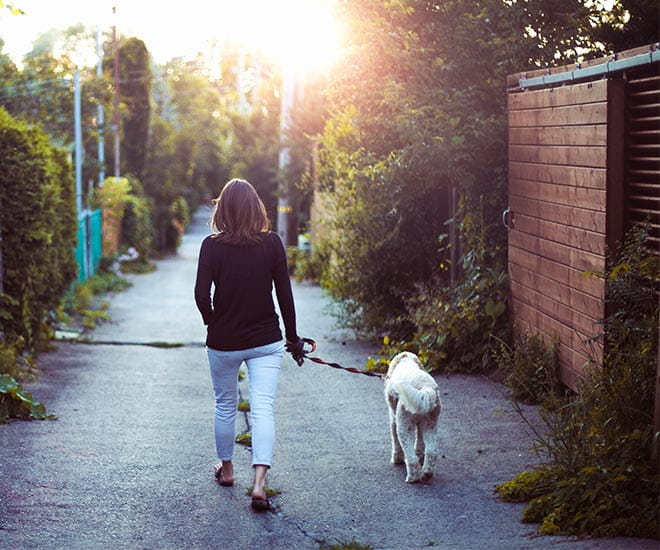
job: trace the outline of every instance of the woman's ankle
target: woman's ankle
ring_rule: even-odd
[[[266,482],[266,475],[269,467],[265,465],[254,465],[254,480],[252,492],[252,495],[257,497],[262,498],[266,496],[265,490]]]

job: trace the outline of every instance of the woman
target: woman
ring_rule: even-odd
[[[215,466],[215,477],[220,485],[230,486],[234,484],[233,457],[237,400],[238,369],[243,361],[248,365],[250,412],[252,424],[252,460],[254,475],[251,506],[258,511],[268,510],[272,507],[265,493],[266,474],[271,465],[275,435],[273,409],[280,364],[285,349],[272,296],[273,282],[284,324],[287,343],[286,348],[297,359],[301,358],[303,344],[296,331],[295,309],[289,277],[285,249],[278,235],[269,231],[270,225],[264,205],[252,185],[245,180],[233,179],[227,183],[214,203],[214,208],[210,224],[214,233],[204,239],[201,246],[195,289],[195,300],[207,329],[206,346],[215,396],[214,426],[217,454],[221,462]],[[211,284],[215,287],[211,299]]]

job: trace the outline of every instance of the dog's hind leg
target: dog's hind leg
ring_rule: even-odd
[[[398,400],[391,395],[387,395],[390,424],[391,442],[391,450],[392,448],[391,460],[392,464],[400,464],[404,462],[404,454],[398,438],[397,432],[396,411]]]
[[[427,420],[420,428],[420,436],[424,437],[425,447],[422,471],[422,481],[429,481],[433,476],[435,467],[437,462],[438,448],[437,418],[433,420]]]
[[[425,444],[424,435],[422,431],[422,428],[418,422],[415,431],[416,435],[415,442],[415,453],[419,460],[423,463],[425,455]]]
[[[409,413],[399,404],[396,413],[396,432],[404,454],[407,473],[406,480],[407,483],[412,483],[420,481],[421,477],[421,466],[415,450],[415,434],[416,428]]]

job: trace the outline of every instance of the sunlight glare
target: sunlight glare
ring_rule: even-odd
[[[224,35],[249,48],[260,50],[291,70],[300,73],[322,72],[328,69],[341,55],[342,29],[332,10],[334,2],[330,0],[283,0],[278,2],[254,0],[250,2],[238,2],[225,6],[223,17],[226,26],[222,30]]]

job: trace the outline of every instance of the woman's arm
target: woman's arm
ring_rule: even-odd
[[[213,311],[211,299],[212,272],[210,259],[209,241],[207,237],[202,243],[199,256],[198,263],[196,280],[194,292],[196,304],[202,316],[205,325],[209,324],[213,317]]]
[[[276,244],[276,255],[275,268],[273,277],[277,298],[285,329],[286,340],[293,343],[297,342],[299,338],[297,334],[295,308],[289,275],[285,249],[278,235],[274,233]]]

